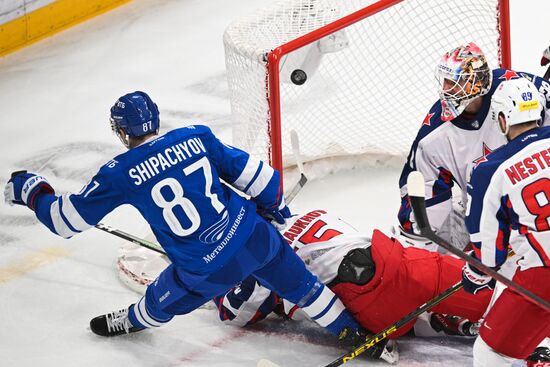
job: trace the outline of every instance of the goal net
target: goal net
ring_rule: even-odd
[[[438,99],[435,68],[443,53],[455,47],[474,41],[485,52],[491,67],[509,66],[508,0],[402,0],[285,0],[259,10],[232,23],[224,34],[227,73],[233,119],[233,143],[270,163],[280,171],[295,164],[290,143],[290,131],[295,130],[299,136],[302,156],[305,162],[351,156],[353,161],[368,157],[404,157],[429,108]]]

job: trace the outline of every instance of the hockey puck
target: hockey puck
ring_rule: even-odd
[[[293,84],[294,83],[296,85],[302,85],[306,82],[307,78],[307,74],[302,70],[300,69],[296,69],[291,73],[290,78]]]

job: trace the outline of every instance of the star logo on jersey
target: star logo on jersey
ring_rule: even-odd
[[[432,126],[431,125],[431,118],[433,117],[434,113],[428,113],[424,119],[422,123],[422,125]]]
[[[516,72],[511,70],[507,70],[503,75],[499,77],[499,79],[510,80],[514,78],[518,78],[520,77]]]
[[[487,155],[491,153],[492,151],[484,142],[483,145],[483,151],[482,156],[479,157],[474,160],[473,159],[474,167],[475,168],[480,164],[487,161]]]

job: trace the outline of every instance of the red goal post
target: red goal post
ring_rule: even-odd
[[[227,73],[233,119],[233,144],[249,151],[259,158],[268,159],[274,167],[282,171],[294,164],[289,135],[290,130],[298,131],[303,160],[313,162],[333,157],[396,156],[401,157],[405,155],[426,113],[438,96],[434,74],[437,63],[444,52],[459,45],[474,41],[485,51],[491,67],[510,67],[509,0],[383,0],[379,1],[353,0],[285,0],[259,10],[232,23],[224,34]]]

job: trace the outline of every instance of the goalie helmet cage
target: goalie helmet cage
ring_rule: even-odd
[[[350,0],[285,0],[259,10],[232,23],[224,33],[225,56],[233,122],[233,143],[261,159],[267,159],[279,171],[295,164],[290,143],[290,130],[296,130],[300,138],[301,154],[305,163],[335,157],[356,156],[405,156],[428,110],[438,98],[435,68],[443,53],[455,47],[474,41],[484,51],[491,67],[510,67],[509,0],[384,0],[380,1]]]

